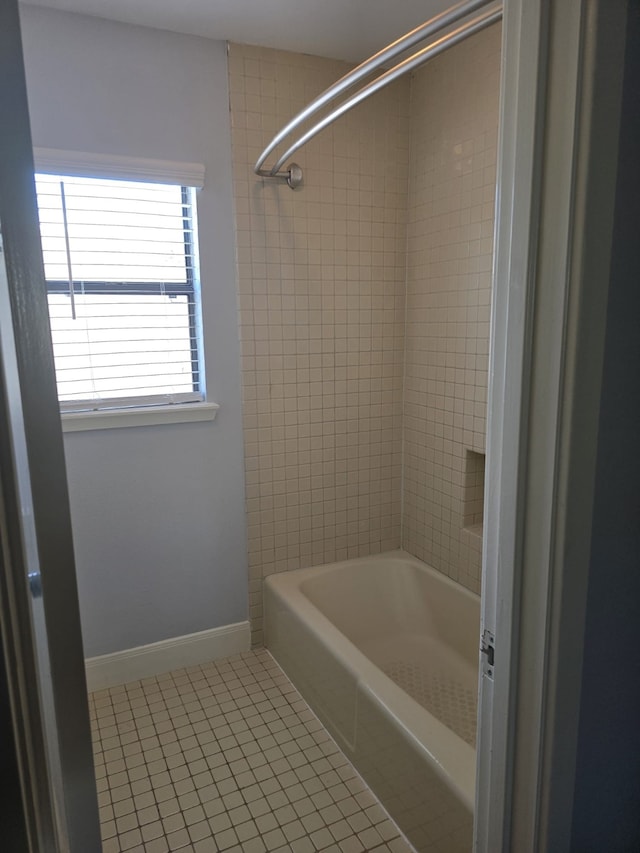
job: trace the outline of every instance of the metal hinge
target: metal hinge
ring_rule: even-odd
[[[482,670],[483,675],[493,679],[495,650],[495,638],[492,632],[485,629],[483,632],[481,640]]]

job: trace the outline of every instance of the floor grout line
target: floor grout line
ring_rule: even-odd
[[[263,649],[93,693],[90,702],[104,853],[218,853],[263,853],[267,851],[301,853],[369,853],[410,853],[412,848],[326,730],[267,651]]]

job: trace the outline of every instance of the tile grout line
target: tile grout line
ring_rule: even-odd
[[[93,693],[90,701],[105,853],[166,853],[177,849],[186,853],[214,853],[218,850],[246,853],[270,851],[361,853],[371,850],[407,853],[412,850],[378,801],[267,650],[260,650]]]

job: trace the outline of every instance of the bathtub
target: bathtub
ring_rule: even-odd
[[[471,853],[475,791],[475,731],[478,675],[479,597],[409,555],[397,550],[386,554],[269,576],[265,582],[266,645],[419,853]]]

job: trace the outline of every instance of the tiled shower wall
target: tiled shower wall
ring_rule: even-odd
[[[409,80],[402,80],[365,102],[308,144],[299,155],[305,172],[303,189],[293,192],[284,184],[258,179],[251,169],[264,146],[291,116],[348,70],[346,63],[254,47],[230,45],[229,61],[237,231],[250,577],[250,613],[255,644],[262,642],[262,578],[272,573],[394,549],[400,546],[401,465],[407,214]]]
[[[418,71],[411,83],[411,150],[408,210],[406,358],[404,399],[403,522],[402,544],[406,550],[478,593],[481,567],[481,502],[484,471],[485,429],[498,112],[501,29],[498,24],[442,54]]]
[[[229,59],[239,276],[250,577],[250,610],[254,643],[262,643],[262,580],[269,574],[402,547],[477,592],[480,584],[482,494],[501,28],[495,25],[431,61],[409,81],[405,79],[363,103],[300,151],[306,179],[301,191],[255,178],[251,168],[264,146],[295,112],[347,71],[348,65],[336,61],[248,46],[230,45]]]

